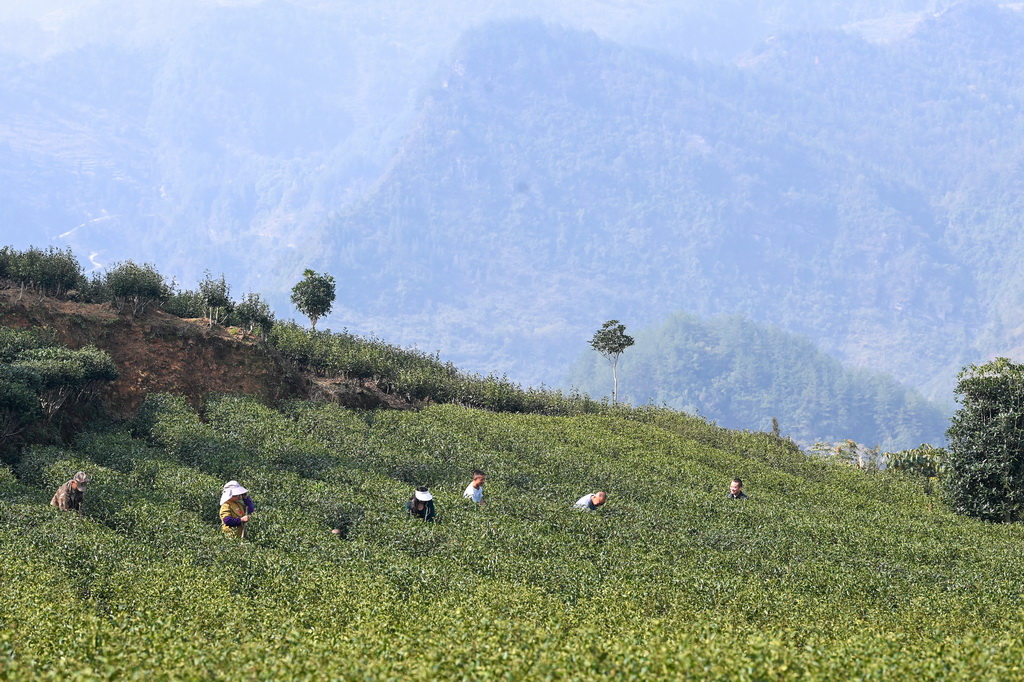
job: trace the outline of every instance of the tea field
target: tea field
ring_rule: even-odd
[[[860,471],[805,456],[790,443],[767,434],[725,431],[694,417],[653,409],[562,417],[488,412],[444,404],[417,411],[358,412],[327,404],[295,402],[276,410],[239,396],[210,399],[201,417],[180,398],[154,394],[133,423],[81,433],[70,447],[30,446],[14,465],[0,468],[0,679],[464,680],[687,679],[1020,679],[1024,672],[1023,530],[954,516],[914,478],[894,473]],[[250,488],[257,507],[245,542],[223,538],[217,521],[218,491],[231,478]],[[93,475],[82,518],[47,505],[54,489],[80,469]],[[403,514],[404,501],[419,483],[434,490],[440,523],[415,523]],[[484,508],[461,499],[474,467],[487,471]],[[570,509],[581,494],[608,490],[609,503],[593,514]],[[732,476],[745,479],[749,500],[724,499]]]

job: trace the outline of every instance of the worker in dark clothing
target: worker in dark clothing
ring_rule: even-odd
[[[66,511],[76,511],[81,517],[82,513],[82,504],[84,500],[84,494],[90,479],[86,473],[80,471],[75,474],[73,478],[62,485],[56,492],[51,500],[50,504]]]
[[[417,488],[412,496],[408,501],[406,505],[406,511],[414,518],[421,519],[427,522],[434,522],[435,518],[435,508],[432,495],[426,486],[422,486]]]

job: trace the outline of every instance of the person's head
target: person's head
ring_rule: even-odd
[[[79,470],[74,476],[71,481],[71,487],[76,490],[83,492],[85,491],[89,482],[89,478],[87,474]]]
[[[427,505],[433,498],[432,494],[429,491],[428,487],[424,486],[421,486],[416,488],[410,500],[411,507],[418,511],[425,509]]]
[[[596,506],[601,506],[607,501],[607,495],[604,491],[600,491],[593,494],[591,498],[592,503]]]
[[[743,485],[743,481],[739,478],[734,478],[730,485],[730,493],[734,495],[738,494],[742,491]]]
[[[478,488],[484,483],[486,478],[485,474],[482,470],[476,469],[472,471],[472,482],[474,487]]]

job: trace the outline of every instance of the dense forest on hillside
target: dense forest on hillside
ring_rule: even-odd
[[[435,329],[416,339],[470,354],[480,350],[475,338],[499,338],[504,356],[530,356],[537,346],[550,349],[546,359],[564,361],[582,349],[585,331],[608,316],[651,324],[681,304],[700,314],[739,314],[807,335],[851,363],[882,369],[946,402],[956,369],[976,354],[1015,347],[1013,254],[1021,248],[1013,193],[1022,89],[1010,65],[1019,63],[1024,23],[1020,14],[977,3],[959,6],[921,23],[911,37],[883,46],[841,33],[782,35],[736,68],[684,61],[604,43],[595,37],[530,23],[496,25],[468,36],[424,103],[420,124],[376,194],[309,243],[373,290],[373,297],[351,305],[353,316],[372,315],[370,324],[382,329],[396,314],[403,329]]]
[[[923,443],[942,444],[949,416],[936,405],[884,375],[862,370],[845,370],[836,359],[824,353],[808,339],[789,334],[776,327],[762,326],[737,317],[721,317],[704,320],[679,312],[660,325],[635,332],[635,345],[625,350],[619,362],[619,399],[639,405],[651,403],[702,415],[725,427],[769,431],[775,417],[782,431],[804,444],[850,439],[891,451],[915,447]],[[566,381],[583,392],[596,396],[611,394],[610,364],[591,350],[575,362]]]
[[[0,53],[0,103],[7,123],[0,128],[0,218],[19,244],[70,244],[98,268],[128,257],[151,260],[190,287],[206,266],[264,294],[279,313],[287,309],[287,291],[306,266],[335,273],[345,286],[331,325],[439,352],[472,371],[497,371],[527,384],[553,383],[582,349],[593,326],[613,316],[635,325],[655,325],[680,307],[700,315],[737,314],[807,336],[849,364],[886,371],[932,398],[948,402],[955,373],[964,363],[1021,348],[1020,312],[1019,145],[1024,20],[1014,7],[985,2],[824,3],[812,7],[753,1],[679,10],[698,26],[757,26],[748,36],[773,34],[736,60],[710,61],[677,40],[684,32],[669,6],[652,3],[640,27],[638,4],[624,3],[617,32],[610,8],[588,25],[585,3],[568,3],[552,23],[511,18],[539,10],[531,5],[482,17],[452,49],[441,39],[474,25],[469,18],[424,21],[415,41],[374,48],[368,36],[376,29],[389,37],[416,23],[411,14],[357,17],[283,1],[199,11],[171,40],[85,41],[39,58]],[[412,61],[411,75],[375,81],[374,70]],[[200,268],[195,251],[209,254]]]

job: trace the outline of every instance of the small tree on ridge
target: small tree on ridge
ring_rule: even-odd
[[[332,275],[325,274],[319,274],[311,269],[305,269],[304,278],[292,288],[291,301],[299,311],[310,319],[311,329],[315,329],[316,321],[330,312],[335,298],[335,281]]]
[[[602,325],[601,329],[596,331],[590,342],[591,347],[608,360],[611,365],[613,374],[613,388],[612,401],[614,405],[617,401],[617,364],[620,356],[623,351],[634,344],[634,338],[625,334],[625,325],[616,320],[609,320]]]

